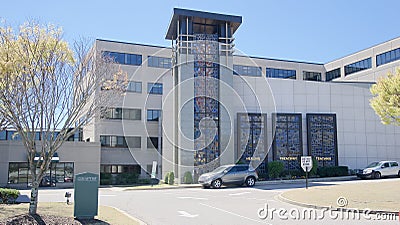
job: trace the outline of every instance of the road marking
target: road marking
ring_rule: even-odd
[[[249,220],[255,222],[265,224],[267,223],[264,222],[266,221],[262,221],[254,219],[244,216],[222,209],[209,205],[202,203],[198,203],[201,205],[214,209],[230,214],[241,218]],[[266,225],[271,225],[273,224],[268,224]]]
[[[193,197],[188,196],[185,196],[181,197],[177,197],[180,199],[187,199],[202,200],[209,200],[207,198],[203,198]]]
[[[239,193],[234,193],[228,194],[231,196],[238,196],[248,194],[252,192],[241,192]]]
[[[180,215],[179,216],[190,218],[193,218],[198,216],[200,215],[196,214],[193,215],[185,211],[177,211]]]

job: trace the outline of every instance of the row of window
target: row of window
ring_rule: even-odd
[[[22,137],[18,133],[17,131],[3,130],[1,131],[0,132],[0,140],[8,140],[21,141],[22,139]],[[34,139],[37,140],[42,140],[42,138],[53,139],[57,138],[57,137],[59,134],[59,132],[55,132],[51,134],[47,135],[45,135],[45,133],[38,132],[34,132]],[[82,141],[83,135],[82,129],[80,129],[76,131],[75,134],[71,135],[66,141]]]
[[[371,68],[372,66],[371,58],[366,58],[368,59],[360,60],[360,61],[349,64],[344,67],[345,73],[345,75],[347,75],[361,71],[367,69]]]
[[[266,77],[271,78],[277,78],[292,79],[296,79],[296,70],[279,69],[273,68],[266,68]]]
[[[133,174],[141,175],[142,174],[142,170],[140,165],[104,165],[104,164],[100,166],[100,173],[117,174],[122,174],[126,173]],[[147,166],[146,164],[146,171],[150,176],[150,174],[152,170],[152,164],[148,164]],[[158,170],[156,167],[156,174],[158,174]]]
[[[303,71],[303,79],[306,80],[317,81],[321,81],[322,79],[321,73],[319,72],[313,72]]]
[[[163,84],[161,83],[148,83],[147,86],[147,93],[152,94],[159,94],[159,95],[163,93]],[[134,81],[129,81],[126,92],[127,91],[128,92],[142,93],[142,82]]]
[[[59,183],[64,183],[73,182],[74,172],[74,163],[70,162],[64,162],[62,163],[58,162],[56,163],[52,162],[49,167],[44,176],[44,179],[47,179],[56,184]],[[26,184],[33,182],[31,176],[29,169],[29,164],[25,162],[9,162],[8,179],[8,183],[13,184],[27,183]],[[37,173],[39,169],[38,167]]]
[[[262,69],[261,67],[249,66],[237,65],[233,65],[233,74],[237,75],[248,76],[262,76]]]
[[[400,59],[400,48],[398,48],[393,50],[377,55],[376,58],[376,62],[377,66],[378,66],[395,61]]]
[[[339,68],[326,72],[326,81],[330,81],[336,78],[341,77],[341,70],[342,69]]]
[[[103,55],[112,59],[115,63],[127,65],[133,65],[138,66],[142,65],[142,55],[137,54],[133,54],[116,52],[107,51],[103,51]],[[150,67],[163,68],[167,68],[167,69],[171,68],[172,63],[170,58],[153,56],[148,56],[148,66]]]
[[[106,147],[127,148],[141,148],[141,137],[139,136],[126,136],[106,135],[101,135],[100,138],[101,146]],[[147,148],[150,149],[158,149],[158,137],[147,137]]]
[[[129,120],[141,120],[141,109],[137,109],[117,108],[107,108],[102,111],[101,116],[102,119]],[[159,119],[161,115],[161,110],[153,109],[148,109],[147,112],[147,121],[159,121]]]

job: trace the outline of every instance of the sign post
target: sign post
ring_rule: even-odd
[[[308,189],[308,172],[310,172],[313,166],[312,159],[312,157],[310,156],[302,156],[301,159],[301,165],[302,169],[306,172],[306,189]]]

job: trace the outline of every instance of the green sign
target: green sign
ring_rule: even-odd
[[[74,185],[74,216],[79,219],[92,219],[98,215],[98,197],[99,175],[97,174],[91,173],[85,172],[87,173],[80,173],[75,176]]]

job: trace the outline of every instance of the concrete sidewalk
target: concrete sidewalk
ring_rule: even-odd
[[[344,209],[353,210],[351,209],[368,210],[376,212],[392,212],[397,214],[400,210],[400,195],[399,190],[400,182],[400,178],[392,178],[394,179],[371,180],[354,183],[336,184],[328,184],[321,186],[316,186],[308,188],[296,189],[285,192],[279,195],[279,199],[286,202],[300,206],[306,207],[317,208]]]

